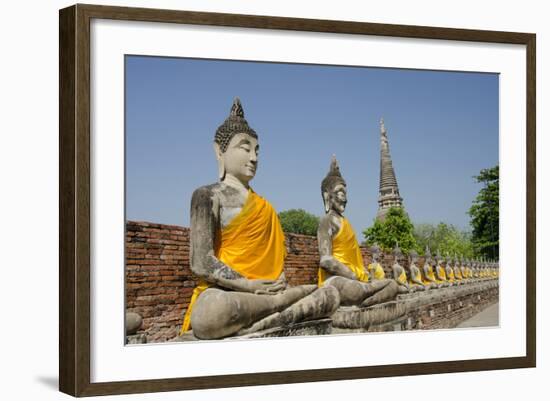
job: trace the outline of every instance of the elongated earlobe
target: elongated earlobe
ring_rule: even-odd
[[[323,192],[323,199],[324,203],[325,213],[328,213],[330,209],[329,200],[329,196],[328,192]]]
[[[215,141],[213,145],[213,146],[216,157],[218,164],[218,176],[220,181],[223,181],[225,177],[225,169],[223,157],[219,144],[218,145]]]

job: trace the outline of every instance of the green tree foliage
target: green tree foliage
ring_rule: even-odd
[[[414,228],[414,236],[421,252],[428,246],[434,254],[438,249],[443,257],[447,254],[453,255],[455,254],[470,258],[474,256],[474,251],[470,233],[458,230],[455,226],[441,222],[437,225],[429,224],[416,224]]]
[[[483,184],[469,211],[471,219],[470,223],[472,227],[472,239],[474,250],[477,255],[484,256],[490,259],[498,259],[499,255],[499,165],[491,168],[481,170],[479,175],[474,177],[478,182]]]
[[[307,212],[302,209],[291,209],[279,213],[279,218],[284,232],[290,233],[310,235],[316,236],[319,222],[319,217]]]
[[[363,232],[365,239],[365,243],[370,246],[376,243],[384,250],[388,251],[393,249],[397,242],[401,250],[406,253],[412,249],[419,248],[414,235],[414,227],[403,208],[390,208],[387,213],[383,221],[375,220],[374,224]]]

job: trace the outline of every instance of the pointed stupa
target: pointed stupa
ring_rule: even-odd
[[[383,220],[388,210],[392,207],[403,207],[403,200],[400,195],[396,178],[391,158],[386,128],[385,127],[383,118],[380,119],[380,139],[381,143],[380,164],[380,174],[379,195],[378,202],[379,206],[376,218],[378,220]]]

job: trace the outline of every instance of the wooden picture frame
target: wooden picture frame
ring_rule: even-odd
[[[535,65],[536,38],[534,34],[382,24],[260,16],[179,11],[88,5],[75,5],[60,11],[59,19],[60,73],[59,77],[60,171],[59,214],[60,218],[59,361],[59,391],[75,396],[85,396],[182,390],[367,378],[534,367],[536,363],[536,169],[536,121]],[[265,29],[426,39],[524,45],[526,49],[526,112],[526,172],[526,267],[526,356],[514,357],[405,364],[254,373],[92,383],[90,379],[91,354],[90,311],[90,256],[90,197],[90,121],[90,23],[92,19],[100,19]]]

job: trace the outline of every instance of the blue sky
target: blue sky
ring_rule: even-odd
[[[258,134],[261,148],[257,174],[251,184],[255,191],[269,200],[278,212],[299,207],[317,215],[324,214],[319,186],[329,167],[331,155],[335,154],[348,187],[348,204],[346,213],[361,240],[360,232],[372,224],[378,207],[380,137],[379,120],[384,117],[397,179],[407,212],[414,223],[450,223],[462,229],[469,229],[468,210],[480,187],[472,177],[482,169],[498,165],[498,74],[493,74],[230,61],[154,57],[126,56],[126,219],[188,226],[191,194],[195,188],[217,181],[217,167],[212,146],[215,131],[228,115],[234,96],[241,98],[247,121]]]

